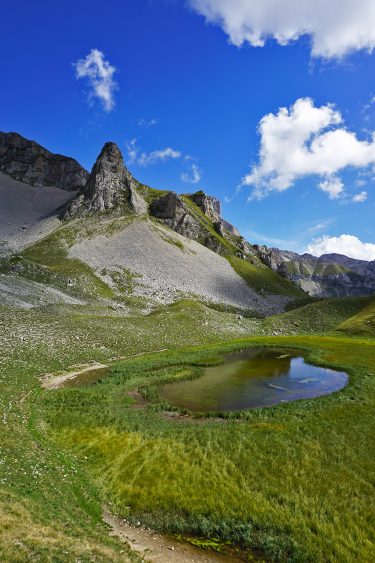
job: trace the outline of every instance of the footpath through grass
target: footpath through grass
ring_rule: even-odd
[[[44,396],[42,404],[51,430],[63,447],[70,447],[83,461],[102,494],[119,514],[164,530],[213,538],[238,544],[261,553],[270,561],[364,561],[375,560],[374,510],[375,376],[375,341],[305,336],[301,337],[254,338],[217,346],[209,346],[137,359],[116,364],[109,376],[94,386],[78,389],[61,389]],[[351,376],[347,389],[329,396],[235,414],[226,421],[171,421],[164,418],[158,408],[134,409],[127,395],[128,391],[164,378],[188,375],[189,366],[222,352],[253,344],[304,347],[312,361],[346,369]]]

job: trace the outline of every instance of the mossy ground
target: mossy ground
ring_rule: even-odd
[[[101,520],[101,504],[109,501],[115,511],[162,529],[243,545],[266,554],[267,559],[303,561],[372,561],[374,557],[374,467],[373,463],[375,387],[375,345],[373,325],[373,300],[322,300],[270,319],[238,319],[234,314],[214,310],[197,303],[182,302],[145,316],[119,317],[102,307],[60,306],[24,311],[8,307],[0,308],[1,450],[0,475],[0,560],[5,561],[122,561],[130,558],[123,545],[111,537]],[[315,361],[342,367],[350,372],[350,384],[345,390],[327,397],[243,413],[223,422],[174,422],[163,418],[157,408],[133,409],[125,393],[174,369],[187,370],[192,363],[212,360],[225,350],[255,343],[304,347]],[[106,362],[112,358],[162,350],[167,351],[116,363],[111,376],[96,386],[43,392],[37,376],[93,360]],[[300,332],[304,335],[271,338],[276,326],[287,333]],[[234,338],[252,334],[254,338],[233,342]],[[332,332],[332,337],[314,335],[310,332]],[[367,339],[355,336],[365,326]],[[349,328],[350,338],[340,336]]]

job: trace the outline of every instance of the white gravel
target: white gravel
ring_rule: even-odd
[[[251,290],[244,281],[232,268],[226,259],[203,246],[163,227],[146,220],[137,220],[123,230],[111,236],[100,235],[90,240],[83,241],[73,246],[69,252],[69,257],[79,259],[91,266],[99,275],[104,268],[110,271],[117,271],[123,268],[141,276],[134,293],[156,299],[163,303],[170,303],[184,296],[194,295],[208,301],[230,305],[246,309],[251,309],[266,315],[281,312],[288,301],[287,297],[273,296],[262,296]],[[173,241],[183,245],[183,249],[179,248]]]
[[[10,305],[28,309],[39,306],[62,303],[74,305],[85,304],[81,300],[74,298],[59,290],[43,284],[27,280],[21,277],[13,275],[0,274],[0,305]]]
[[[53,231],[59,224],[57,217],[60,208],[75,196],[77,192],[70,192],[54,187],[34,187],[15,180],[9,176],[0,172],[0,255],[13,251],[18,251]]]

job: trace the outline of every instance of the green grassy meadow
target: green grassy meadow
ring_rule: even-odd
[[[115,513],[162,530],[233,543],[268,561],[373,561],[375,557],[374,539],[375,347],[373,324],[373,299],[318,300],[269,319],[237,319],[237,315],[185,301],[145,315],[120,316],[102,307],[58,306],[28,310],[2,307],[0,311],[0,376],[1,382],[0,451],[0,561],[127,561],[134,557],[119,540],[110,537],[101,517],[102,504],[110,505]],[[175,377],[198,376],[203,361],[214,361],[221,353],[256,344],[303,347],[314,362],[347,370],[351,381],[344,390],[326,397],[238,413],[222,418],[170,420],[163,416],[164,405],[155,400],[146,409],[137,409],[126,392],[147,386],[151,387]],[[44,373],[59,372],[90,361],[112,362],[109,376],[89,387],[42,391],[38,377]]]

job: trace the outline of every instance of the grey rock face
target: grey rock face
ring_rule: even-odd
[[[221,221],[221,206],[220,201],[216,198],[212,196],[206,195],[202,190],[197,192],[189,195],[190,199],[197,205],[208,218],[215,223]]]
[[[229,234],[235,236],[240,236],[239,231],[231,223],[221,218],[221,203],[217,198],[208,195],[201,191],[195,193],[188,196],[214,224],[214,227],[218,234],[223,237]]]
[[[224,237],[225,235],[224,225],[222,221],[218,221],[214,223],[214,228],[217,233],[221,236]]]
[[[223,219],[222,218],[222,223],[225,230],[232,235],[237,237],[241,236],[240,233],[237,228],[227,221]]]
[[[153,201],[150,207],[150,214],[159,219],[170,228],[189,238],[196,240],[198,239],[201,231],[201,227],[198,221],[192,216],[182,200],[175,192],[168,192],[167,194]]]
[[[71,202],[63,214],[63,219],[67,219],[77,217],[81,217],[91,213],[107,211],[117,207],[123,210],[127,209],[138,214],[143,214],[147,212],[147,204],[140,195],[136,192],[136,182],[124,164],[123,158],[121,152],[115,143],[107,142],[104,146],[94,166],[86,184],[76,199]]]
[[[375,293],[375,261],[370,262],[349,258],[345,256],[336,254],[324,255],[318,258],[309,254],[300,255],[296,253],[263,246],[255,246],[258,255],[265,264],[284,277],[289,279],[298,285],[311,296],[328,297],[371,295]]]
[[[89,174],[77,161],[71,158],[56,154],[50,152],[35,142],[26,139],[20,135],[12,132],[8,133],[0,132],[0,170],[4,173],[20,181],[36,187],[49,186],[54,186],[66,190],[79,190],[85,185]]]

